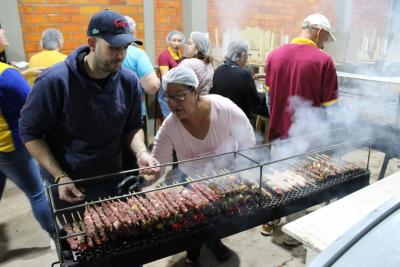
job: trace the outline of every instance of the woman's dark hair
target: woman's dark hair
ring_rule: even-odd
[[[207,64],[212,64],[213,60],[212,56],[210,55],[205,55],[202,53],[198,51],[193,57],[199,59],[203,61]]]
[[[195,91],[195,87],[194,86],[190,86],[188,85],[187,84],[186,89],[190,91]]]

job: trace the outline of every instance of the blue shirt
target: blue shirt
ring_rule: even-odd
[[[155,71],[154,70],[153,66],[150,61],[150,60],[147,55],[143,50],[138,48],[133,45],[130,45],[127,50],[127,54],[124,61],[123,62],[123,66],[135,72],[138,77],[142,78]],[[141,107],[143,116],[147,116],[147,111],[145,102],[143,97]],[[144,91],[142,88],[142,94],[144,97]]]
[[[77,49],[63,62],[57,64],[44,71],[36,81],[34,86],[21,113],[19,124],[21,140],[25,143],[37,139],[45,139],[56,159],[63,169],[74,179],[90,177],[119,171],[122,169],[120,154],[124,134],[142,127],[142,117],[140,107],[140,100],[141,96],[138,78],[130,71],[122,67],[106,80],[100,84],[89,77],[79,69],[78,59],[82,53],[88,54],[90,49],[86,46]]]
[[[9,65],[0,62],[0,136],[0,152],[12,152],[21,148],[23,145],[19,137],[18,130],[18,122],[20,115],[20,111],[25,102],[30,89],[29,85],[25,79],[20,73],[19,71]]]
[[[147,55],[143,50],[136,47],[132,45],[130,45],[127,50],[127,54],[125,59],[123,62],[123,66],[135,72],[139,78],[142,78],[155,71],[154,70],[153,66],[150,61],[150,60]]]

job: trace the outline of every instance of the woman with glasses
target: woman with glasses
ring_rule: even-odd
[[[209,39],[205,33],[199,32],[192,32],[185,46],[185,57],[188,57],[182,61],[179,66],[185,66],[191,68],[195,73],[198,79],[199,83],[198,88],[198,92],[202,95],[207,95],[212,87],[212,82],[214,71],[212,65],[212,58],[210,54],[210,44]]]
[[[153,155],[162,165],[172,161],[172,151],[175,149],[178,161],[233,151],[254,146],[255,142],[255,137],[251,124],[242,110],[229,99],[218,95],[201,95],[199,89],[199,82],[193,70],[186,67],[178,66],[167,73],[163,80],[163,87],[165,91],[164,100],[168,103],[171,113],[162,124],[155,138],[153,149]],[[207,245],[219,261],[225,261],[229,259],[230,255],[230,250],[219,240],[215,240]],[[197,263],[200,253],[200,247],[187,252],[187,263]],[[157,177],[146,177],[150,181]],[[162,174],[159,172],[158,177]],[[161,168],[161,172],[165,171]],[[182,171],[189,171],[185,169]]]

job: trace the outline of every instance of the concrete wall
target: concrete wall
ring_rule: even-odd
[[[1,0],[0,22],[1,26],[6,32],[6,37],[10,44],[6,51],[6,56],[8,61],[18,61],[25,60],[25,51],[22,36],[20,17],[18,8],[18,4],[16,0]]]

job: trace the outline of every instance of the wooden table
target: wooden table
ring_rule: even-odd
[[[329,246],[333,242],[342,236],[347,230],[389,199],[400,194],[400,171],[394,174],[385,178],[330,204],[296,220],[286,225],[282,228],[283,232],[302,242],[307,251],[306,266],[310,263],[312,259]]]

